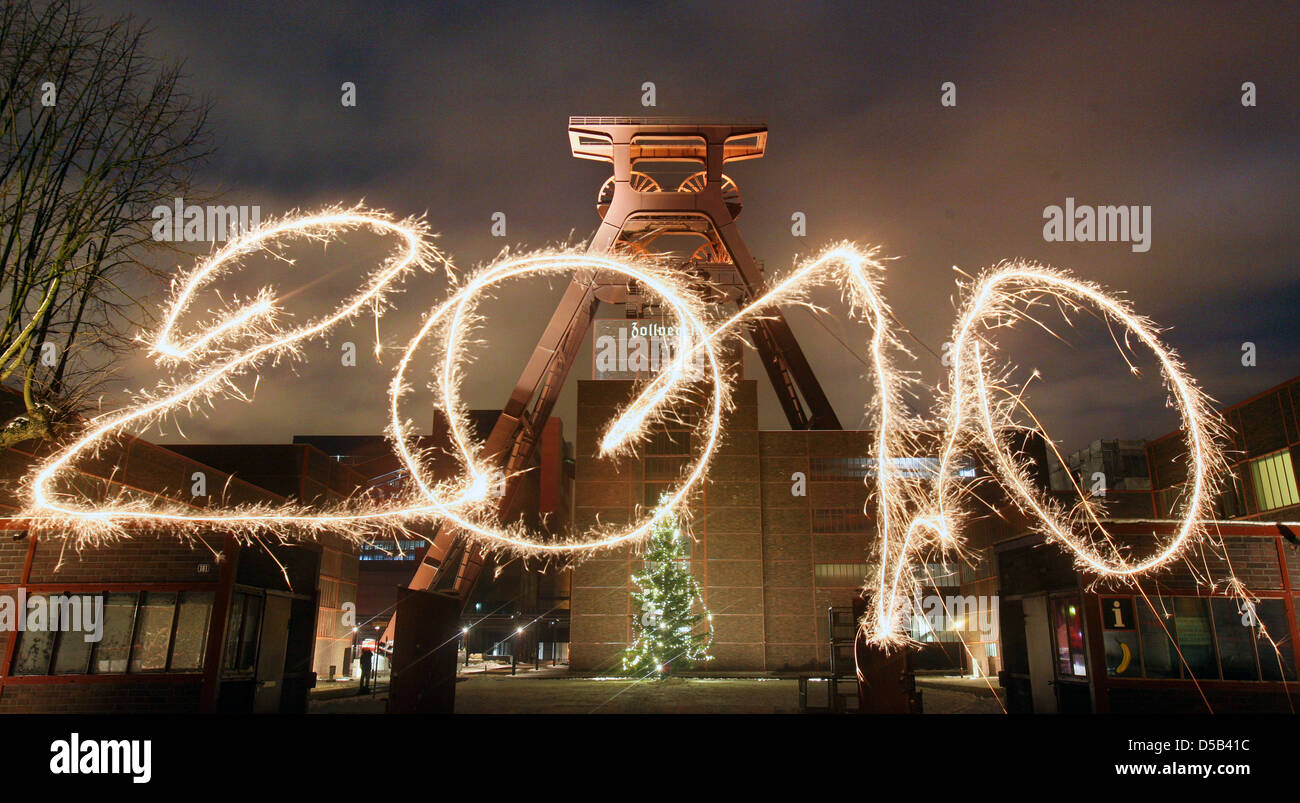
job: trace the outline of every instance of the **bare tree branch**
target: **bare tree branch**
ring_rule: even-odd
[[[163,279],[150,265],[150,253],[178,246],[152,237],[152,210],[190,193],[194,172],[211,152],[205,127],[210,106],[183,91],[181,65],[160,62],[145,53],[146,30],[129,18],[100,19],[78,0],[53,0],[47,3],[9,2],[0,12],[0,383],[21,374],[26,413],[0,428],[0,449],[30,437],[55,437],[54,424],[75,414],[88,390],[103,382],[115,357],[131,345],[131,335],[151,310],[140,298]]]

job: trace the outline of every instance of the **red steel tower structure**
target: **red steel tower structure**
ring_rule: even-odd
[[[699,277],[701,292],[715,302],[743,305],[765,293],[763,272],[743,241],[735,222],[742,206],[736,183],[722,172],[725,164],[764,156],[768,131],[765,123],[636,117],[570,117],[568,133],[574,157],[610,163],[613,173],[598,192],[597,210],[603,220],[587,252],[663,253],[666,242],[685,243],[695,248],[679,262],[680,269]],[[621,275],[576,276],[568,286],[486,442],[483,456],[495,459],[509,478],[529,467],[545,425],[601,302],[625,305],[628,317],[638,317],[647,302],[637,287]],[[750,334],[792,429],[841,429],[839,422],[781,311],[773,308],[749,325]],[[444,591],[466,601],[485,563],[481,549],[458,537],[455,527],[441,525],[409,585],[411,589]],[[646,168],[651,164],[685,169],[684,178],[669,189]],[[516,514],[517,483],[509,482],[499,504],[502,521]]]

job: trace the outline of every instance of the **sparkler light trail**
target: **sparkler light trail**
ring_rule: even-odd
[[[959,549],[960,510],[956,463],[961,455],[979,447],[990,457],[994,472],[1015,505],[1031,519],[1043,536],[1073,552],[1077,565],[1099,578],[1131,579],[1172,562],[1189,544],[1203,539],[1220,473],[1227,467],[1219,442],[1222,428],[1208,401],[1174,353],[1159,341],[1156,325],[1095,285],[1042,266],[1020,262],[1003,263],[973,283],[950,338],[952,366],[946,397],[939,401],[940,421],[946,434],[928,500],[924,498],[901,539],[893,542],[890,531],[882,528],[877,586],[866,620],[871,641],[886,646],[906,641],[900,623],[916,587],[909,559],[919,548],[934,546],[943,551]],[[997,381],[990,331],[1030,319],[1026,310],[1049,301],[1076,312],[1089,304],[1109,324],[1117,324],[1148,349],[1159,362],[1163,380],[1180,414],[1188,452],[1191,495],[1183,502],[1176,534],[1145,559],[1132,559],[1116,546],[1101,523],[1097,507],[1083,492],[1072,516],[1034,487],[1025,461],[1017,457],[1008,437],[1022,429],[1013,418],[1021,400]],[[1110,549],[1107,556],[1080,534],[1080,529],[1092,529]]]
[[[29,505],[23,516],[34,530],[72,534],[79,544],[126,535],[128,528],[169,528],[192,533],[218,526],[238,535],[251,536],[264,532],[305,537],[330,530],[360,542],[420,522],[450,520],[469,536],[524,554],[589,550],[640,539],[703,478],[730,395],[706,323],[705,307],[684,278],[658,265],[637,265],[625,259],[555,252],[501,260],[473,276],[431,312],[402,357],[390,389],[390,436],[418,491],[388,502],[362,502],[346,509],[323,512],[302,506],[256,506],[200,513],[168,500],[117,500],[91,506],[79,501],[71,486],[59,487],[79,457],[88,456],[130,425],[144,427],[170,413],[226,395],[247,398],[234,382],[267,361],[297,355],[303,340],[321,336],[370,307],[378,314],[398,282],[416,270],[449,263],[427,243],[427,227],[416,221],[397,222],[381,212],[337,208],[267,224],[232,241],[181,279],[151,347],[161,365],[188,365],[193,373],[154,394],[142,394],[128,408],[91,420],[83,434],[38,465],[28,480]],[[468,435],[463,405],[458,396],[459,367],[466,354],[465,341],[477,320],[474,310],[481,293],[513,279],[571,273],[575,270],[620,273],[658,295],[676,313],[681,329],[703,345],[714,390],[707,418],[715,436],[669,504],[644,523],[615,534],[599,533],[556,543],[531,537],[520,526],[498,527],[493,524],[489,488],[497,474]],[[332,312],[286,332],[276,325],[282,311],[270,289],[261,291],[253,301],[220,314],[196,335],[177,336],[178,321],[200,290],[253,253],[277,254],[275,242],[303,238],[324,241],[357,227],[399,237],[405,247],[367,277],[366,284]],[[427,477],[398,410],[408,366],[422,342],[440,332],[446,355],[435,387],[438,401],[449,417],[453,441],[467,469],[464,477],[436,483]],[[659,398],[665,405],[680,398],[689,368],[680,358],[667,367],[674,382]]]
[[[731,317],[714,321],[692,278],[659,261],[555,251],[503,258],[459,281],[449,261],[429,244],[426,224],[356,207],[335,208],[266,223],[227,244],[178,280],[162,324],[149,346],[160,365],[186,373],[154,393],[143,393],[123,410],[93,418],[75,439],[37,465],[26,480],[24,517],[32,530],[72,536],[78,546],[152,527],[186,536],[217,528],[248,539],[263,533],[304,539],[329,531],[362,543],[422,523],[445,522],[485,547],[523,555],[574,554],[640,542],[702,482],[722,436],[723,416],[731,403],[731,383],[716,353],[720,341],[778,304],[808,304],[805,293],[816,284],[839,285],[850,306],[871,325],[870,354],[876,397],[871,406],[875,476],[867,479],[868,507],[875,502],[878,565],[864,630],[869,640],[885,648],[908,642],[902,616],[916,589],[915,559],[930,550],[960,551],[963,488],[956,478],[956,463],[974,448],[989,454],[997,478],[1045,537],[1072,551],[1079,565],[1097,576],[1129,580],[1168,563],[1205,535],[1203,524],[1224,460],[1217,442],[1218,423],[1205,397],[1149,321],[1100,288],[1056,270],[1027,263],[1003,263],[969,285],[954,329],[951,374],[934,416],[943,434],[938,473],[925,477],[901,470],[897,459],[917,454],[922,433],[935,428],[909,413],[903,400],[916,380],[896,366],[910,355],[898,338],[881,286],[885,267],[876,250],[842,243],[805,262]],[[670,362],[612,420],[599,443],[602,456],[635,449],[676,404],[697,398],[705,384],[699,450],[665,503],[631,526],[548,540],[497,520],[490,488],[503,478],[472,437],[459,391],[484,295],[513,280],[576,273],[589,278],[611,273],[635,281],[668,308],[682,337]],[[118,498],[93,504],[78,496],[70,476],[77,463],[129,428],[142,428],[176,412],[226,397],[249,398],[237,385],[264,365],[300,355],[300,345],[371,309],[378,318],[403,279],[440,266],[446,270],[453,292],[429,312],[399,361],[389,388],[389,439],[413,482],[393,500],[356,500],[347,506],[323,511],[294,504],[196,511],[172,500]],[[1027,311],[1049,301],[1074,310],[1090,308],[1155,354],[1187,435],[1190,493],[1182,507],[1177,534],[1147,558],[1131,559],[1108,539],[1097,508],[1085,496],[1071,515],[1034,488],[1025,463],[1010,445],[1020,403],[995,366],[992,332],[1032,318]],[[193,334],[180,333],[182,316],[190,312],[199,293],[253,254],[282,258],[280,244],[298,240],[326,242],[354,228],[394,237],[402,246],[333,311],[293,328],[282,328],[284,298],[265,288],[250,301],[215,313]],[[453,447],[465,466],[461,477],[435,480],[398,409],[410,390],[410,364],[429,344],[441,356],[431,384],[436,406],[447,414]],[[702,383],[695,367],[701,357],[705,367]],[[1106,555],[1094,541],[1111,544]]]

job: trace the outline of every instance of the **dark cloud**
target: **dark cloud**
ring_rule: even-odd
[[[1210,392],[1228,403],[1299,373],[1296,275],[1300,235],[1293,223],[1298,182],[1294,7],[1283,4],[1004,4],[748,3],[725,12],[705,4],[395,4],[285,3],[243,6],[101,2],[104,12],[127,11],[151,22],[154,53],[187,60],[194,90],[213,96],[219,153],[207,178],[237,200],[273,211],[360,199],[402,214],[426,212],[444,247],[467,266],[494,255],[502,243],[487,236],[491,213],[506,212],[511,243],[534,246],[591,234],[597,222],[592,202],[604,168],[570,158],[564,130],[568,114],[638,114],[641,82],[657,83],[658,114],[759,117],[771,124],[768,157],[732,169],[747,202],[740,229],[771,272],[842,237],[878,244],[897,257],[887,282],[891,303],[918,339],[938,350],[951,326],[954,265],[970,272],[1012,256],[1044,260],[1127,293],[1137,307],[1170,328],[1169,337]],[[385,368],[360,373],[340,389],[335,369],[310,356],[296,380],[266,384],[237,424],[217,414],[185,428],[195,440],[287,440],[293,433],[373,431],[382,423]],[[1076,357],[1031,395],[1069,447],[1102,436],[1150,437],[1174,425],[1156,387],[1139,382],[1126,394],[1127,369],[1092,329],[1075,341]],[[466,387],[471,407],[494,407],[504,402],[556,293],[518,292],[488,308],[492,359],[476,365]],[[1151,205],[1154,231],[1149,253],[1134,253],[1124,244],[1044,243],[1041,210],[1070,196],[1082,203]],[[855,379],[865,368],[827,329],[861,348],[864,332],[838,315],[820,324],[796,310],[791,321],[845,423],[857,422],[870,386]],[[443,289],[435,281],[405,295],[393,332],[410,322]],[[792,239],[788,222],[794,209],[808,214],[808,239]],[[937,362],[918,347],[918,368],[930,383],[942,378]],[[319,271],[364,263],[331,248]],[[783,425],[774,396],[764,387],[764,425]],[[957,83],[958,108],[940,108],[939,85]],[[358,108],[340,107],[339,84],[357,83]],[[1240,366],[1241,342],[1258,344],[1258,367]],[[1258,85],[1259,107],[1240,106],[1242,82]],[[572,388],[560,408],[572,428]],[[590,375],[585,359],[572,378]]]

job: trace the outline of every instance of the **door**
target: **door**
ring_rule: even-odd
[[[253,713],[279,713],[280,707],[292,598],[267,592],[255,677]]]
[[[1056,713],[1058,709],[1054,685],[1053,644],[1046,595],[1024,597],[1022,601],[1026,642],[1026,649],[1029,668],[1031,696],[1034,714]]]
[[[1049,597],[1049,606],[1052,628],[1054,685],[1057,703],[1056,710],[1061,713],[1089,713],[1091,709],[1091,698],[1089,682],[1083,606],[1081,596],[1077,592]]]

